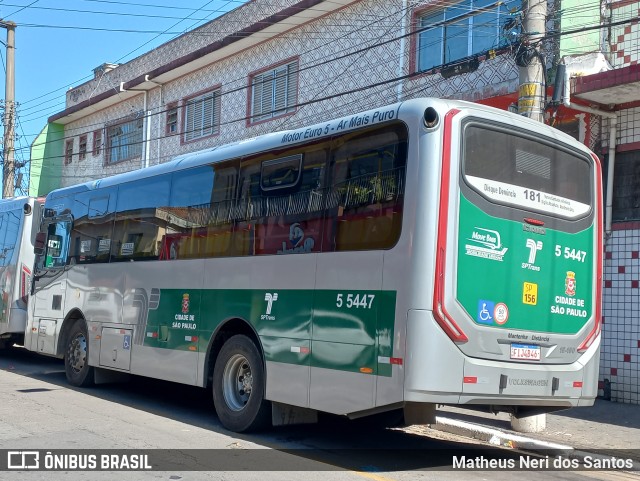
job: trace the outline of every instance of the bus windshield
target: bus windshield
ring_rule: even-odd
[[[463,165],[465,180],[477,191],[492,202],[519,206],[564,218],[576,219],[589,213],[593,195],[591,164],[582,156],[554,145],[542,142],[538,138],[514,135],[513,131],[508,131],[483,125],[468,124],[464,132],[463,141]]]

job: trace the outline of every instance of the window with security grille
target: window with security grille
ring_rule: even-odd
[[[422,71],[457,61],[496,48],[505,43],[502,39],[504,38],[503,28],[511,17],[509,11],[516,5],[514,1],[498,2],[494,0],[465,0],[454,4],[447,3],[447,8],[435,10],[431,9],[417,17],[416,27],[419,31],[416,56],[418,70]]]
[[[79,160],[84,160],[86,159],[87,147],[87,135],[81,135],[79,139]]]
[[[106,163],[116,163],[122,161],[141,157],[142,153],[143,133],[143,117],[141,117],[107,127]]]
[[[220,90],[217,89],[187,100],[184,107],[184,141],[190,141],[218,134],[220,123]]]
[[[100,154],[102,149],[102,129],[98,129],[93,132],[93,155],[96,156]]]
[[[177,104],[173,103],[173,104],[168,105],[166,112],[166,132],[167,136],[177,134],[178,130],[178,108]]]
[[[268,70],[250,76],[250,122],[254,123],[280,116],[295,111],[296,105],[298,85],[298,60],[286,64],[277,66]]]
[[[72,162],[73,152],[73,147],[74,143],[73,139],[70,139],[66,141],[65,146],[65,151],[64,164],[67,165],[71,163]]]

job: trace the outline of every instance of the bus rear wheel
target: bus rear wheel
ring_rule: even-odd
[[[76,322],[72,328],[68,338],[64,356],[66,377],[69,383],[74,386],[81,387],[91,386],[94,382],[94,368],[89,366],[88,351],[88,338],[86,324],[83,322]]]
[[[235,335],[224,344],[219,353],[214,367],[213,378],[213,399],[215,408],[219,418],[224,427],[235,432],[243,432],[254,431],[265,427],[269,424],[271,415],[270,404],[264,399],[265,391],[265,381],[264,368],[261,356],[255,344],[247,337],[243,335]]]

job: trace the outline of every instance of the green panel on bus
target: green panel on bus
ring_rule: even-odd
[[[396,297],[396,291],[273,290],[275,291],[237,289],[211,290],[187,289],[161,289],[158,308],[149,310],[144,342],[148,347],[206,352],[209,341],[220,322],[236,318],[249,321],[261,338],[267,361],[306,365],[360,373],[362,368],[370,368],[373,375],[392,376],[391,364],[379,363],[379,359],[393,358],[392,345],[394,332]]]
[[[477,325],[498,328],[564,334],[576,334],[592,316],[593,280],[593,226],[579,232],[572,234],[546,228],[528,229],[524,223],[494,217],[484,212],[461,195],[458,238],[457,287],[457,299]]]

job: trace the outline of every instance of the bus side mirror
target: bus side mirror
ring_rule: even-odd
[[[45,249],[47,237],[47,233],[43,232],[38,232],[35,237],[34,250],[35,255],[40,256],[44,254],[45,253]]]

